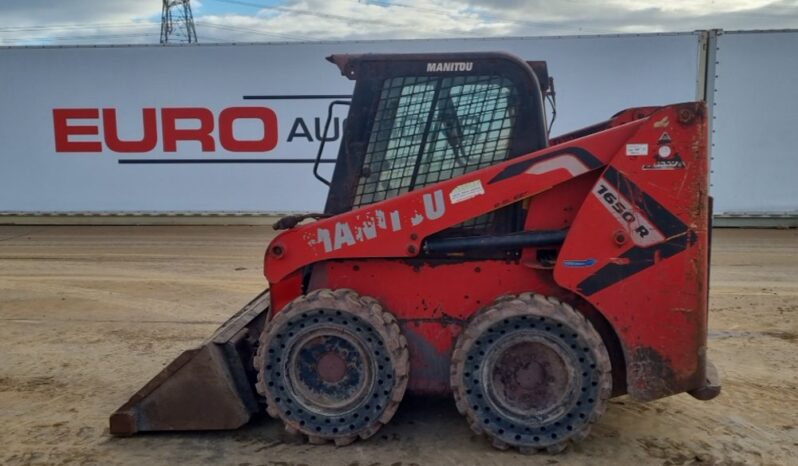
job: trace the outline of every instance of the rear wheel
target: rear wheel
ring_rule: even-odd
[[[517,296],[505,296],[474,317],[458,340],[453,354],[451,383],[458,409],[466,417],[475,432],[489,437],[496,448],[516,447],[526,454],[542,450],[554,453],[563,450],[569,441],[577,441],[587,436],[591,425],[602,415],[611,392],[611,370],[609,356],[598,333],[584,317],[568,305],[557,300],[530,293]]]
[[[408,354],[406,342],[394,317],[383,309],[375,300],[346,289],[332,290],[325,289],[314,291],[291,302],[264,327],[254,365],[258,373],[257,389],[266,399],[268,414],[282,420],[289,432],[303,432],[313,444],[333,441],[338,445],[349,444],[357,438],[368,438],[392,418],[405,391],[408,375]]]

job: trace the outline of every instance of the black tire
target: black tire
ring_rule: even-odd
[[[348,289],[314,291],[291,302],[266,325],[262,333],[254,365],[258,375],[257,390],[266,399],[267,413],[282,420],[288,432],[305,434],[311,443],[325,443],[332,440],[336,445],[346,445],[358,438],[366,439],[374,434],[392,418],[405,392],[408,376],[408,357],[407,344],[393,315],[385,311],[374,298],[363,297]]]
[[[458,410],[467,418],[474,433],[487,435],[494,447],[501,449],[516,447],[523,453],[543,451],[559,453],[572,441],[579,441],[587,436],[591,426],[605,411],[612,387],[610,358],[600,336],[586,318],[567,304],[538,294],[525,293],[517,296],[504,296],[474,317],[456,343],[451,368],[451,384]]]

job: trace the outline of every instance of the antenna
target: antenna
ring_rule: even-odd
[[[163,0],[160,42],[163,46],[172,43],[197,43],[197,37],[191,8],[190,4],[190,0]]]

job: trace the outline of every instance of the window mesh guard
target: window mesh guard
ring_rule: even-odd
[[[363,169],[355,193],[354,208],[376,202],[507,160],[518,104],[515,88],[509,79],[498,76],[458,76],[454,77],[400,77],[385,79],[364,160]],[[494,212],[463,223],[454,229],[464,234],[484,234],[493,222]]]

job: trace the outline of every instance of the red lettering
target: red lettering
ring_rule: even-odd
[[[276,147],[278,140],[278,122],[276,113],[271,108],[261,107],[231,107],[222,111],[219,116],[219,139],[221,146],[227,150],[234,152],[263,152],[272,150]],[[253,119],[260,120],[263,125],[263,134],[262,138],[253,140],[240,140],[235,138],[233,124],[238,119]]]
[[[145,153],[153,151],[158,145],[158,125],[156,108],[142,108],[142,133],[140,139],[126,140],[120,139],[116,108],[70,108],[68,109],[53,109],[54,136],[56,152],[101,152],[106,148],[111,151],[119,153]],[[232,107],[222,110],[218,117],[218,139],[221,147],[230,152],[267,152],[273,150],[278,144],[279,121],[274,110],[266,107]],[[213,134],[216,122],[213,112],[206,108],[162,108],[161,115],[162,148],[164,152],[177,152],[178,141],[192,141],[199,142],[203,152],[213,152],[216,148],[216,141]],[[258,120],[263,126],[263,133],[252,139],[236,139],[234,128],[237,120]],[[105,147],[101,141],[83,140],[70,140],[71,136],[84,135],[99,135],[100,117],[101,115]],[[96,120],[91,124],[70,124],[73,119]]]
[[[55,141],[55,148],[56,152],[102,152],[102,144],[98,141],[70,141],[68,136],[75,135],[99,135],[99,129],[97,125],[70,125],[68,119],[99,119],[99,109],[73,109],[53,109],[53,117]]]
[[[128,141],[119,140],[118,129],[116,115],[116,109],[108,108],[102,110],[103,125],[105,142],[107,146],[111,151],[124,153],[135,152],[143,153],[153,150],[156,146],[158,137],[157,133],[156,108],[145,108],[142,110],[143,120],[143,131],[142,138],[138,140]]]
[[[165,152],[177,152],[177,141],[200,141],[203,152],[211,152],[215,150],[215,142],[211,133],[214,128],[214,119],[211,111],[204,108],[162,108],[162,116],[163,146]],[[198,120],[200,124],[199,128],[187,129],[177,129],[177,120]]]

